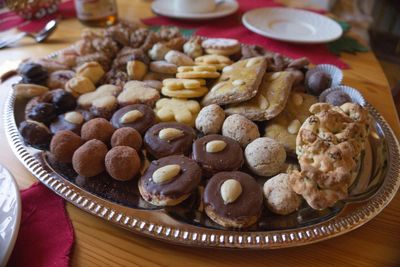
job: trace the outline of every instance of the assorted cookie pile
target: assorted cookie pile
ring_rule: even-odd
[[[223,227],[242,228],[256,224],[263,212],[269,211],[281,215],[289,214],[300,208],[303,198],[312,209],[325,209],[346,198],[357,171],[356,167],[367,138],[369,125],[368,112],[354,101],[354,97],[343,91],[333,91],[323,98],[329,103],[319,103],[317,97],[327,89],[341,84],[337,69],[316,68],[310,69],[306,58],[292,60],[255,46],[242,46],[237,40],[218,38],[203,39],[197,36],[187,39],[182,36],[177,28],[162,28],[156,33],[133,24],[122,23],[101,31],[84,31],[81,40],[52,59],[31,59],[21,64],[18,71],[23,80],[13,86],[17,97],[30,98],[25,109],[25,119],[19,126],[20,132],[27,145],[49,151],[47,155],[57,162],[71,166],[78,176],[88,178],[107,172],[110,180],[125,181],[137,179],[139,192],[144,200],[156,206],[172,206],[180,204],[199,188],[203,188],[200,201],[208,217]],[[288,158],[297,156],[298,164],[288,164]]]

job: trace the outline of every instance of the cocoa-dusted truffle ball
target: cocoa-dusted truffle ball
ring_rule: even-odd
[[[127,146],[116,146],[109,151],[106,155],[105,159],[105,163],[106,169],[110,176],[115,179],[121,181],[126,181],[131,179],[135,177],[138,173],[140,169],[140,159],[135,149]]]
[[[139,150],[142,146],[142,138],[140,134],[136,129],[129,127],[123,127],[121,128],[116,130],[113,134],[111,140],[111,145],[112,147],[121,146],[126,146],[134,148],[135,150]]]
[[[96,139],[101,141],[105,143],[105,144],[109,144],[111,137],[113,134],[115,130],[111,124],[110,122],[103,118],[96,118],[90,120],[84,124],[83,125],[81,129],[81,136],[83,140],[88,141],[86,140]]]
[[[88,141],[77,149],[73,155],[72,160],[73,168],[80,176],[85,177],[91,177],[95,176],[99,174],[105,170],[105,164],[104,166],[105,157],[108,151],[107,146],[102,142],[98,140],[94,139],[89,141]]]
[[[63,130],[56,133],[53,137],[50,144],[50,151],[56,160],[63,163],[71,163],[74,152],[80,147],[83,143],[82,139],[76,134],[71,131]]]

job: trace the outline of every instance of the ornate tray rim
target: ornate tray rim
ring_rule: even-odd
[[[51,190],[78,208],[128,230],[152,238],[176,244],[197,247],[209,247],[247,249],[273,249],[297,246],[314,243],[344,234],[357,228],[369,221],[381,212],[394,197],[400,185],[400,145],[389,125],[373,106],[367,103],[366,107],[379,125],[385,136],[387,144],[388,162],[387,173],[383,183],[376,193],[361,206],[345,215],[340,214],[326,221],[292,230],[261,231],[253,232],[210,229],[181,223],[177,226],[172,223],[157,224],[142,218],[146,211],[130,209],[103,199],[78,188],[78,187],[56,177],[56,175],[47,169],[29,152],[21,139],[14,117],[14,106],[16,97],[10,89],[4,108],[4,123],[7,139],[14,153],[20,161],[37,179]]]

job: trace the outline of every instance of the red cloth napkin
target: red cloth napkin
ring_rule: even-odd
[[[33,267],[37,266],[44,267],[50,266],[65,267],[69,266],[69,256],[74,240],[73,227],[65,209],[64,200],[55,194],[43,185],[38,183],[25,190],[21,191],[22,208],[21,221],[19,232],[12,255],[9,260],[8,265],[10,267],[28,266]]]
[[[7,11],[0,13],[0,31],[4,31],[16,27],[21,31],[30,32],[36,32],[43,28],[46,23],[51,20],[56,18],[60,19],[64,19],[74,17],[76,17],[76,12],[73,0],[68,0],[59,4],[58,11],[53,14],[44,16],[43,18],[35,20],[26,20],[15,13],[11,11]]]
[[[271,0],[237,0],[240,6],[239,10],[234,14],[227,17],[217,19],[202,21],[196,21],[180,20],[158,16],[151,18],[142,20],[145,24],[154,26],[159,25],[173,25],[183,28],[196,29],[196,34],[209,37],[219,37],[234,38],[243,43],[260,45],[272,51],[277,52],[292,58],[307,57],[315,64],[319,64],[326,63],[335,65],[341,68],[348,68],[348,65],[341,60],[336,55],[332,54],[324,44],[296,44],[283,42],[267,38],[252,32],[242,25],[241,18],[244,13],[255,8],[282,6]],[[321,13],[321,11],[313,11]]]

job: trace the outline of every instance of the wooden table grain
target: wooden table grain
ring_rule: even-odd
[[[191,248],[168,244],[140,236],[114,226],[102,220],[84,212],[69,204],[65,205],[74,227],[76,240],[72,253],[72,266],[232,266],[243,266],[247,265],[268,266],[296,266],[300,265],[313,266],[400,266],[400,197],[398,193],[391,203],[374,219],[358,229],[345,235],[329,240],[307,246],[277,250],[265,251],[240,251]],[[378,62],[372,52],[353,55],[345,54],[341,58],[350,65],[351,69],[344,71],[344,83],[359,89],[370,103],[380,112],[389,123],[399,139],[400,133],[400,126],[386,78]],[[25,40],[16,47],[0,51],[0,72],[4,71],[22,59],[33,56],[37,57],[44,56],[67,46],[79,38],[79,33],[84,27],[75,19],[61,21],[58,29],[47,43],[39,45],[33,44],[31,40]],[[13,154],[5,139],[4,127],[0,123],[0,163],[6,165],[16,178],[19,186],[24,189],[34,182],[35,178],[26,170]],[[118,0],[120,17],[132,20],[152,16],[150,8],[151,1],[145,0]],[[9,87],[0,86],[0,110],[4,109],[4,103]]]

